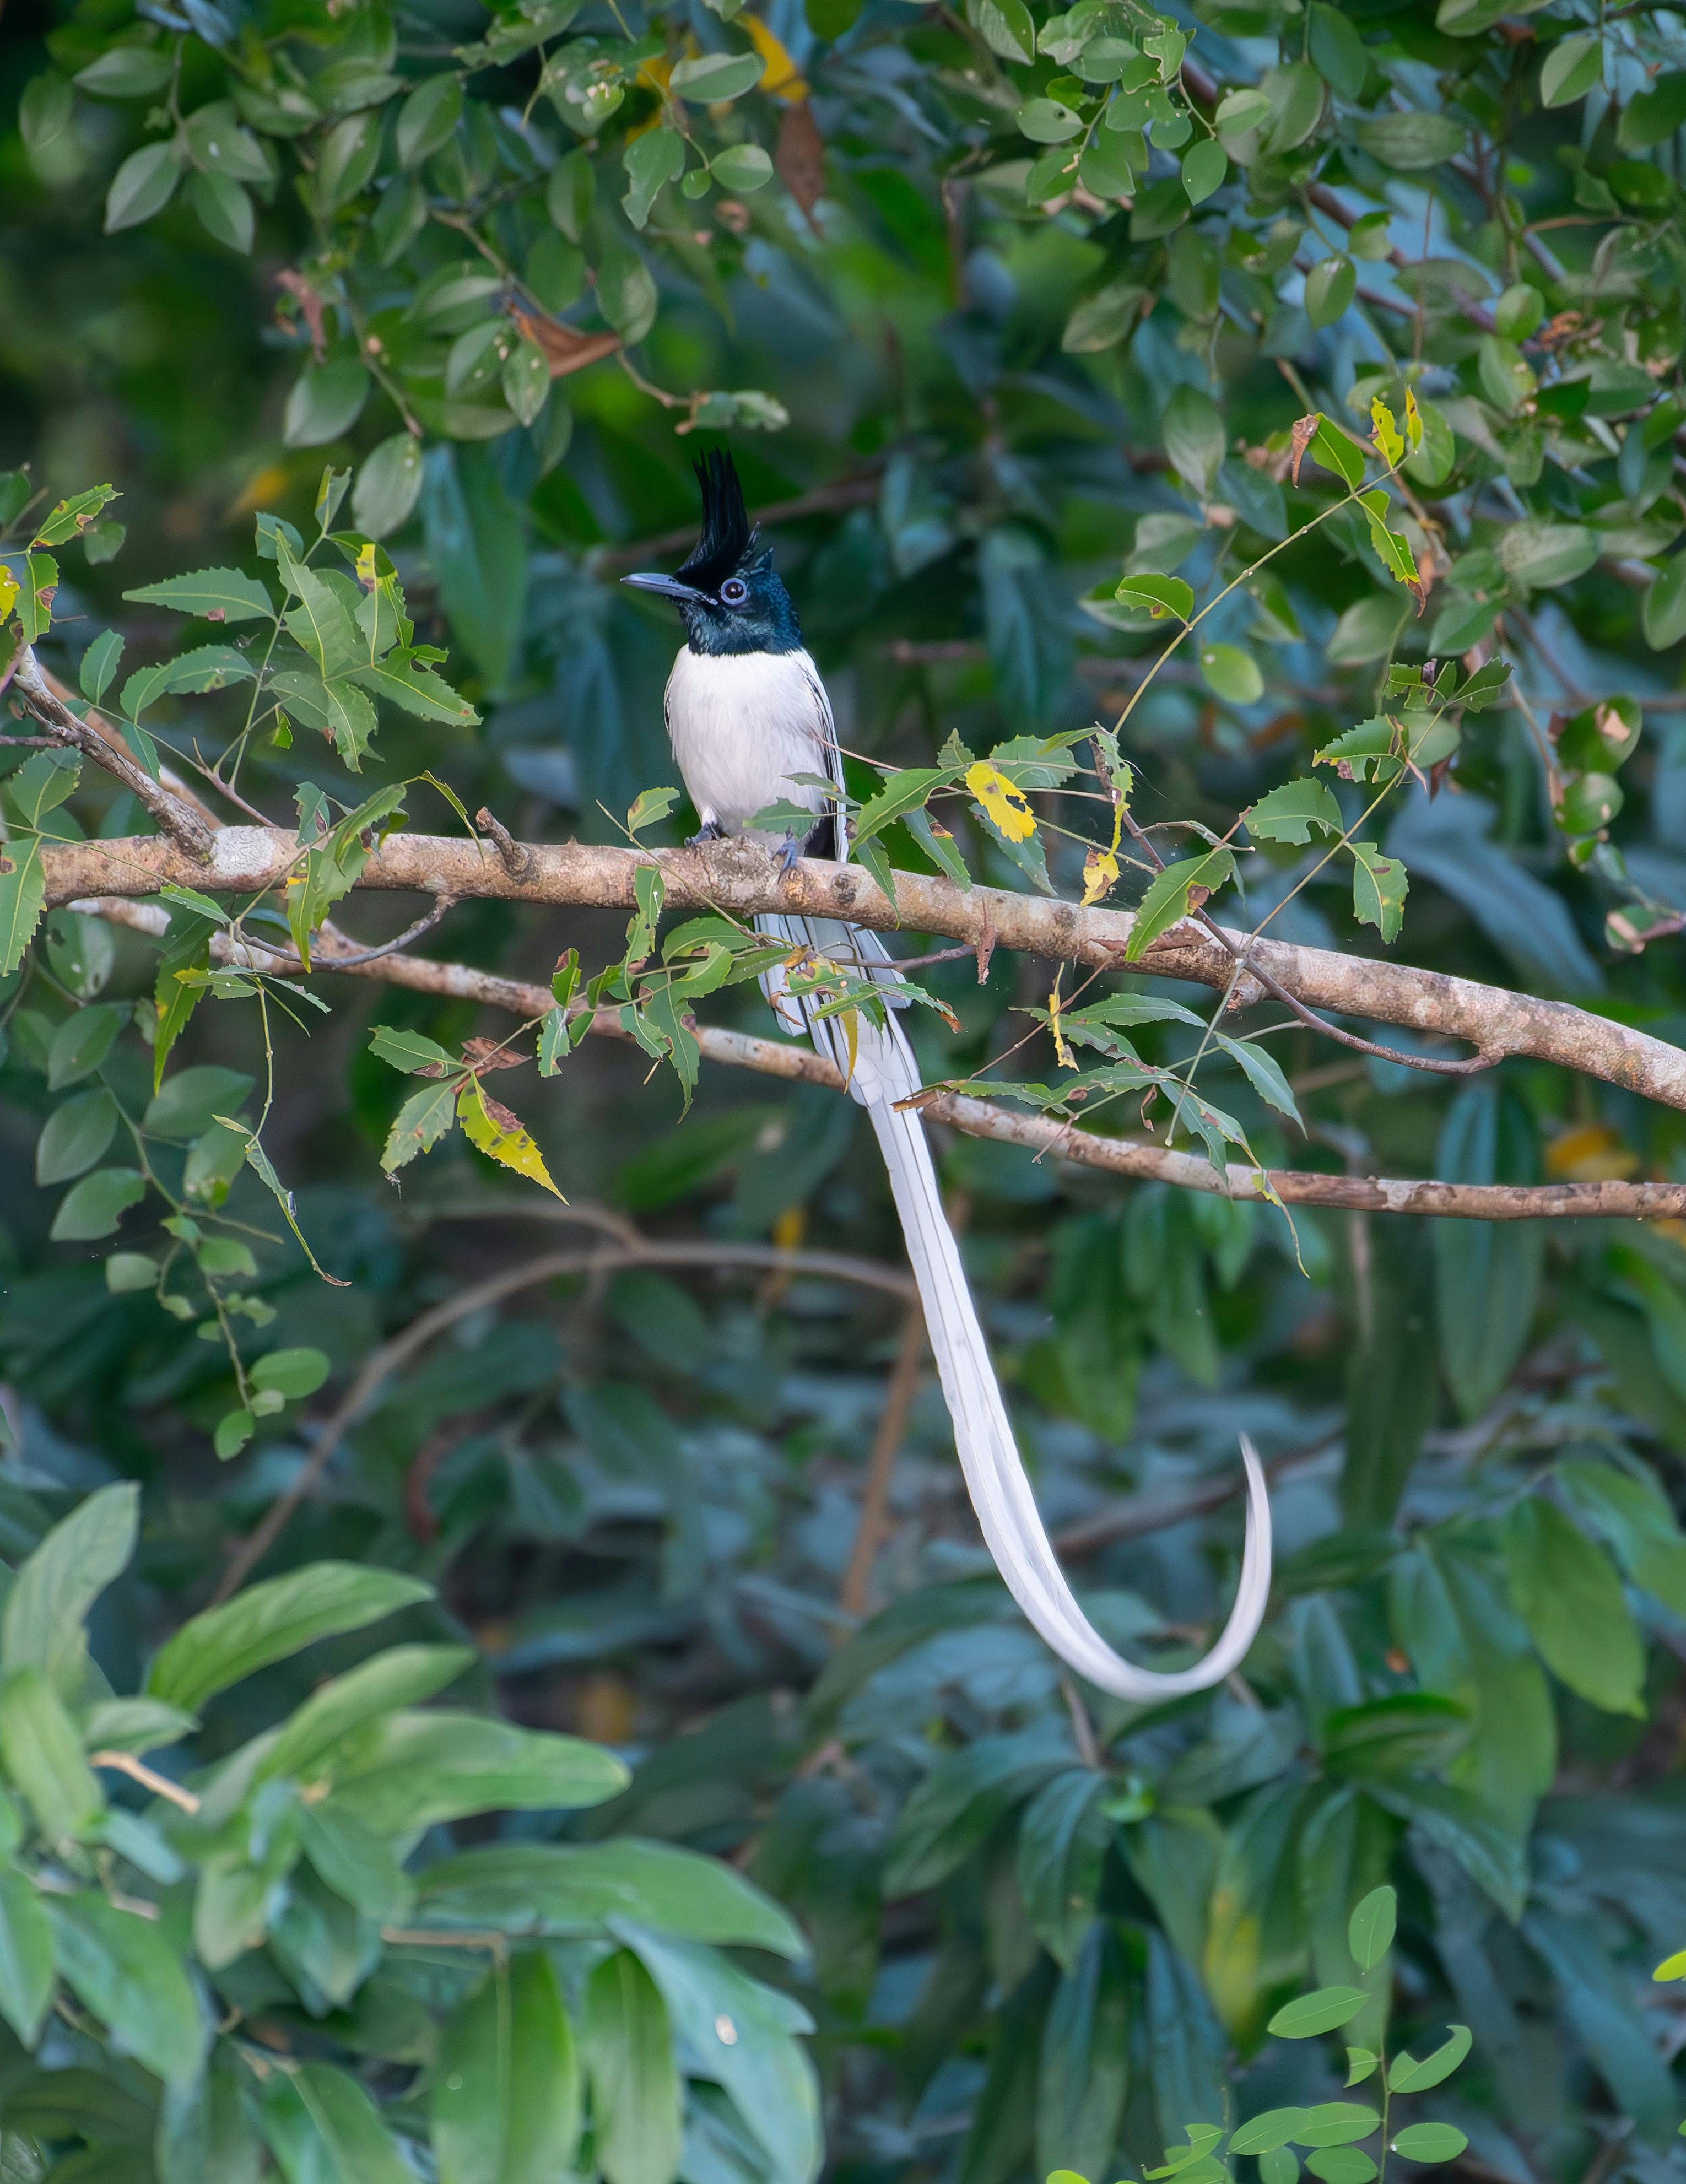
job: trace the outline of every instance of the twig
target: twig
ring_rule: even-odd
[[[132,1754],[119,1750],[100,1750],[89,1754],[90,1766],[119,1771],[188,1814],[195,1814],[201,1809],[201,1799],[168,1778],[149,1768]]]
[[[637,1244],[548,1254],[488,1277],[430,1308],[370,1354],[343,1396],[320,1428],[309,1459],[231,1559],[211,1598],[213,1606],[230,1598],[273,1545],[303,1502],[313,1492],[353,1425],[389,1375],[460,1318],[532,1286],[576,1274],[595,1275],[646,1264],[776,1267],[854,1281],[903,1297],[917,1296],[913,1279],[890,1268],[831,1253],[785,1252],[759,1245],[646,1240]]]
[[[1686,1184],[1615,1181],[1531,1186],[1483,1185],[1233,1167],[1217,1171],[1205,1158],[1124,1138],[1106,1137],[961,1094],[935,1092],[921,1104],[926,1117],[975,1137],[1016,1145],[1040,1156],[1243,1201],[1279,1199],[1289,1204],[1473,1219],[1680,1217],[1686,1215]],[[548,989],[457,964],[395,955],[351,972],[437,996],[472,1001],[526,1018],[537,1017],[553,1005]],[[704,1059],[777,1078],[842,1090],[843,1078],[830,1062],[808,1048],[719,1027],[697,1026],[694,1034]],[[157,936],[166,929],[167,916],[151,904],[110,898],[77,900],[71,907]],[[213,937],[213,958],[263,970],[270,963],[259,948],[233,949],[220,934]],[[627,1041],[617,1011],[604,1011],[591,1022],[593,1034]],[[332,954],[313,950],[313,970],[325,973],[339,968]]]
[[[771,504],[754,512],[753,521],[759,526],[798,521],[807,517],[876,501],[882,490],[881,478],[876,471],[841,480],[782,502]],[[693,523],[632,543],[597,548],[587,555],[587,566],[593,571],[637,566],[641,562],[691,547],[696,543],[697,526]]]
[[[906,1310],[899,1345],[873,1442],[857,1529],[838,1596],[839,1609],[857,1620],[866,1613],[873,1564],[885,1530],[890,1483],[916,1394],[926,1346],[924,1314],[915,1295]]]
[[[212,828],[180,798],[170,792],[89,724],[79,718],[45,682],[31,648],[25,646],[17,662],[11,686],[29,712],[54,733],[62,744],[70,744],[119,780],[148,812],[161,829],[198,863],[209,858],[214,838]]]
[[[516,878],[525,878],[530,867],[530,855],[487,808],[483,806],[476,814],[476,827],[492,838],[505,870]]]
[[[372,947],[342,953],[336,950],[326,959],[331,968],[342,971],[352,970],[383,959],[403,949],[436,928],[457,905],[454,898],[442,894],[426,914],[390,940]],[[274,957],[276,966],[303,975],[309,969],[298,956],[283,951],[264,950],[263,955]],[[248,950],[242,952],[253,956],[259,951]],[[335,936],[342,942],[344,935]]]

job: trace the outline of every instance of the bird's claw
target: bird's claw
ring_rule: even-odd
[[[715,822],[706,820],[696,833],[687,838],[686,847],[695,848],[723,838],[723,831]]]
[[[778,872],[781,879],[788,878],[802,856],[804,848],[793,833],[787,833],[778,854]]]

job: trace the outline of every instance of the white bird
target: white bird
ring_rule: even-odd
[[[1152,1672],[1122,1659],[1088,1623],[1069,1587],[1044,1529],[1023,1466],[938,1188],[924,1127],[917,1113],[897,1106],[921,1089],[910,1045],[893,1012],[882,1028],[856,1010],[853,1054],[838,1018],[817,1016],[818,1001],[792,992],[782,965],[763,977],[762,987],[782,1028],[831,1058],[870,1118],[886,1164],[969,1492],[987,1545],[1024,1614],[1059,1656],[1096,1687],[1132,1701],[1153,1703],[1216,1685],[1243,1661],[1262,1621],[1271,1584],[1271,1516],[1265,1474],[1249,1439],[1240,1440],[1249,1493],[1249,1523],[1237,1598],[1220,1641],[1197,1664],[1174,1673]],[[715,453],[697,466],[704,505],[699,543],[675,577],[637,573],[622,581],[676,603],[687,632],[665,690],[665,723],[687,789],[701,818],[701,839],[745,835],[793,857],[800,849],[846,859],[842,760],[825,686],[803,644],[793,602],[750,526],[731,457]],[[831,919],[766,915],[756,920],[761,933],[891,989],[902,981],[876,932]],[[782,802],[815,815],[803,842],[752,827],[753,818]]]

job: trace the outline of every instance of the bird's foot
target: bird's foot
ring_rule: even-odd
[[[778,854],[778,871],[781,880],[788,878],[804,854],[803,845],[793,833],[787,833],[782,845]]]
[[[696,847],[724,838],[724,831],[715,820],[705,820],[697,833],[687,838],[686,847]]]

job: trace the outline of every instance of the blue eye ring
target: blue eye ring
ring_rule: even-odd
[[[748,598],[748,587],[740,578],[730,577],[721,587],[720,597],[722,603],[731,606],[741,605]]]

